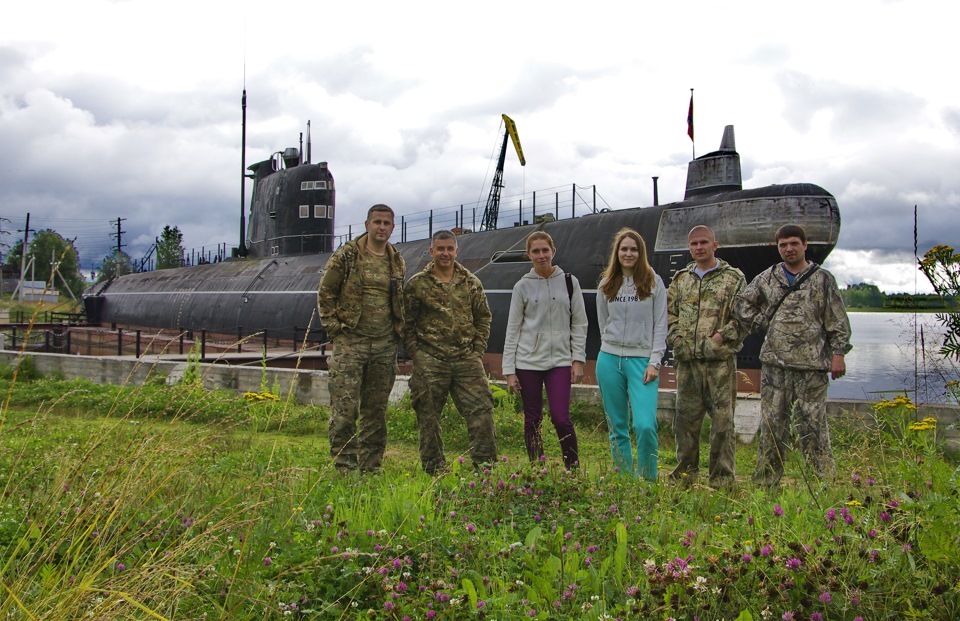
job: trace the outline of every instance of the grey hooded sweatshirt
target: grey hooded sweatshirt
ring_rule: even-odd
[[[597,303],[597,313],[601,338],[601,351],[620,357],[648,357],[651,364],[659,365],[666,350],[666,338],[668,330],[667,311],[667,292],[660,275],[656,275],[652,294],[643,300],[639,300],[633,278],[625,278],[617,295],[613,300],[609,300],[598,288],[596,299]]]
[[[545,371],[553,368],[571,365],[573,361],[585,362],[585,346],[588,323],[582,292],[577,277],[572,277],[572,297],[568,294],[563,269],[554,265],[554,273],[548,278],[540,277],[533,268],[515,284],[512,294],[502,360],[502,369],[504,376],[514,374],[517,367],[527,370]]]

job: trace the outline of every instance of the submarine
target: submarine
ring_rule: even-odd
[[[698,224],[712,227],[721,246],[715,254],[742,270],[748,281],[780,259],[774,240],[775,230],[784,223],[800,223],[808,237],[807,259],[822,264],[838,242],[840,215],[835,197],[813,183],[791,183],[744,189],[733,126],[725,127],[719,149],[689,161],[683,201],[647,206],[602,211],[565,219],[558,219],[458,234],[459,262],[481,278],[493,316],[485,363],[489,371],[498,376],[512,287],[531,267],[525,252],[525,238],[535,230],[548,232],[557,244],[556,264],[580,279],[590,324],[587,341],[588,377],[600,348],[595,300],[596,288],[616,234],[623,226],[637,230],[646,242],[649,262],[667,285],[676,272],[692,260],[687,247],[687,232]],[[200,331],[237,337],[268,330],[271,337],[298,340],[310,329],[309,342],[325,343],[316,313],[316,292],[324,266],[334,250],[335,182],[327,162],[312,163],[292,147],[248,168],[254,184],[249,213],[250,231],[244,240],[241,219],[241,249],[246,245],[248,256],[215,263],[124,275],[91,287],[83,295],[86,317],[91,324],[112,324],[127,327]],[[407,279],[429,263],[430,238],[394,244],[406,261]],[[749,336],[737,358],[739,369],[759,369],[760,335]]]

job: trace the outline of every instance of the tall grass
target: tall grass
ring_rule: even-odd
[[[415,416],[406,402],[395,405],[388,415],[390,442],[383,472],[374,476],[339,476],[332,467],[325,438],[327,410],[293,405],[264,385],[258,397],[206,392],[195,384],[110,387],[38,376],[24,367],[15,382],[11,370],[0,370],[0,388],[8,397],[0,433],[0,618],[7,619],[614,619],[954,619],[960,617],[960,493],[955,465],[941,455],[936,422],[919,425],[906,398],[879,403],[871,427],[835,425],[838,478],[819,486],[804,486],[805,464],[791,456],[787,483],[775,493],[756,489],[749,482],[756,446],[738,447],[739,486],[730,492],[638,482],[612,472],[601,412],[581,403],[575,409],[584,467],[574,473],[565,470],[549,423],[544,430],[548,460],[529,465],[523,452],[522,419],[513,400],[501,398],[496,417],[502,462],[480,473],[470,466],[462,420],[452,407],[444,412],[443,426],[452,472],[436,479],[421,473],[417,461]],[[660,441],[663,469],[675,463],[668,429]]]

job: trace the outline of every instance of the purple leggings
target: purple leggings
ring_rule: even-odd
[[[565,366],[543,371],[516,369],[516,374],[519,380],[524,411],[524,426],[526,450],[531,461],[537,460],[544,455],[541,427],[543,416],[543,389],[545,385],[551,420],[557,433],[565,467],[570,468],[577,466],[579,461],[577,437],[570,416],[571,376],[571,367]]]

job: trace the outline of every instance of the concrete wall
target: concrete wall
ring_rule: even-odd
[[[39,353],[30,353],[29,357],[42,375],[60,375],[68,379],[85,378],[98,384],[139,385],[152,376],[160,375],[172,384],[180,380],[189,363],[163,360],[160,356],[144,356],[139,359],[128,356],[85,356]],[[264,370],[259,366],[231,366],[220,364],[198,364],[204,383],[208,389],[258,392],[265,372],[267,387],[278,386],[283,397],[292,392],[294,401],[303,404],[328,406],[330,401],[326,371],[271,368]],[[918,417],[931,416],[939,420],[938,432],[945,441],[949,452],[960,453],[960,408],[952,406],[921,406]],[[758,395],[741,395],[738,400],[735,421],[736,430],[741,441],[750,443],[759,428],[760,416]],[[827,411],[831,416],[844,418],[865,425],[872,424],[872,402],[852,400],[830,400]],[[671,425],[675,401],[675,391],[660,390],[657,419],[665,425]],[[573,386],[572,400],[600,404],[598,387],[592,385]],[[391,394],[391,401],[402,400],[408,389],[408,376],[399,376]],[[9,366],[17,363],[18,351],[0,351],[0,364]]]

